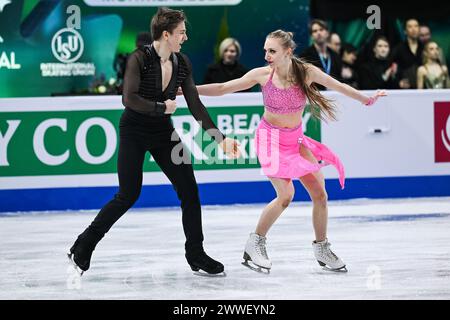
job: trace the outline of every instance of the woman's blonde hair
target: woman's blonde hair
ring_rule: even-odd
[[[238,41],[234,38],[232,38],[230,37],[225,39],[220,43],[219,48],[219,54],[221,59],[223,59],[224,53],[229,46],[233,45],[236,47],[237,55],[237,59],[239,59],[241,54],[241,47]]]
[[[311,112],[314,117],[326,121],[327,119],[336,120],[336,108],[329,99],[323,96],[314,84],[308,86],[306,82],[308,66],[309,65],[306,61],[294,55],[291,57],[294,82],[303,92],[309,100]],[[293,33],[284,31],[279,29],[270,33],[267,38],[279,39],[282,47],[286,49],[291,48],[293,53],[297,45],[293,39]]]

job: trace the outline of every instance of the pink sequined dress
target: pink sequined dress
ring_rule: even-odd
[[[337,170],[339,174],[339,180],[342,190],[345,184],[345,177],[344,168],[339,158],[325,145],[315,140],[304,135],[301,124],[294,128],[285,128],[276,126],[270,123],[263,117],[256,130],[255,136],[256,152],[264,175],[271,177],[284,178],[288,179],[297,178],[315,172],[328,165],[333,165]],[[294,113],[303,110],[306,104],[306,97],[299,87],[293,86],[286,89],[282,89],[275,87],[272,81],[273,70],[268,81],[262,88],[263,99],[265,107],[270,113],[285,114]],[[305,147],[310,150],[313,155],[319,162],[313,163],[301,156],[300,151],[301,146]]]

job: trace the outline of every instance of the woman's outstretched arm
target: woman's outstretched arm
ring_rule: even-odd
[[[264,67],[252,69],[240,78],[236,79],[223,83],[215,83],[197,86],[198,93],[201,95],[210,96],[220,96],[226,94],[244,90],[248,89],[259,83],[259,80],[264,72],[267,72]]]
[[[365,95],[359,91],[348,85],[340,82],[323,72],[318,68],[312,65],[308,65],[308,82],[314,82],[322,85],[332,90],[337,91],[366,105],[370,105],[374,103],[381,96],[386,96],[386,92],[383,90],[378,92],[371,97]]]

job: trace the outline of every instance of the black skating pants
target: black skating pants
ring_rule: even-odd
[[[118,159],[119,192],[101,210],[85,232],[90,233],[97,239],[102,238],[119,218],[133,205],[140,195],[142,183],[144,157],[146,152],[150,152],[156,162],[172,184],[181,203],[183,228],[186,238],[185,248],[187,253],[195,253],[202,249],[203,236],[202,229],[201,210],[198,189],[191,162],[179,160],[189,157],[174,129],[170,116],[158,117],[150,117],[139,114],[126,108],[120,120],[120,139]],[[172,153],[177,158],[173,162]]]

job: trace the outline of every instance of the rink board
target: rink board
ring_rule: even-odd
[[[110,200],[117,191],[118,187],[81,187],[77,188],[64,188],[9,190],[0,190],[0,204],[3,212],[30,211],[65,210],[97,209]],[[450,186],[450,176],[424,177],[374,178],[356,178],[347,180],[345,191],[341,190],[337,179],[326,179],[327,189],[329,200],[361,198],[392,198],[449,196],[449,191],[441,186]],[[207,205],[259,203],[265,203],[271,201],[275,195],[273,188],[269,182],[265,181],[258,182],[224,183],[200,183],[199,187],[202,204]],[[152,186],[143,186],[139,200],[135,203],[134,208],[179,206],[179,201],[171,185],[154,185]],[[299,182],[295,182],[296,190],[294,201],[309,201],[308,195]]]
[[[119,96],[104,97],[88,97],[0,99],[0,211],[67,210],[98,209],[118,191],[116,169],[118,138],[118,122],[123,109]],[[335,100],[339,108],[339,121],[320,124],[310,118],[309,112],[305,113],[303,119],[304,130],[307,135],[324,143],[337,153],[344,164],[346,172],[346,187],[342,191],[338,183],[336,169],[327,166],[323,170],[327,183],[327,190],[330,199],[450,196],[450,90],[418,91],[389,91],[389,97],[383,99],[375,106],[368,108],[335,92],[326,92],[327,96]],[[257,92],[216,97],[203,97],[202,99],[219,128],[228,135],[234,135],[243,145],[244,156],[239,162],[227,160],[214,143],[204,134],[188,111],[184,99],[177,98],[180,106],[173,118],[174,126],[191,154],[203,204],[262,203],[272,200],[275,194],[270,183],[260,172],[253,144],[253,134],[263,112],[261,95]],[[177,206],[179,202],[175,192],[154,161],[147,155],[144,167],[144,184],[140,198],[134,207]],[[299,182],[296,182],[295,201],[308,201],[309,197]]]

